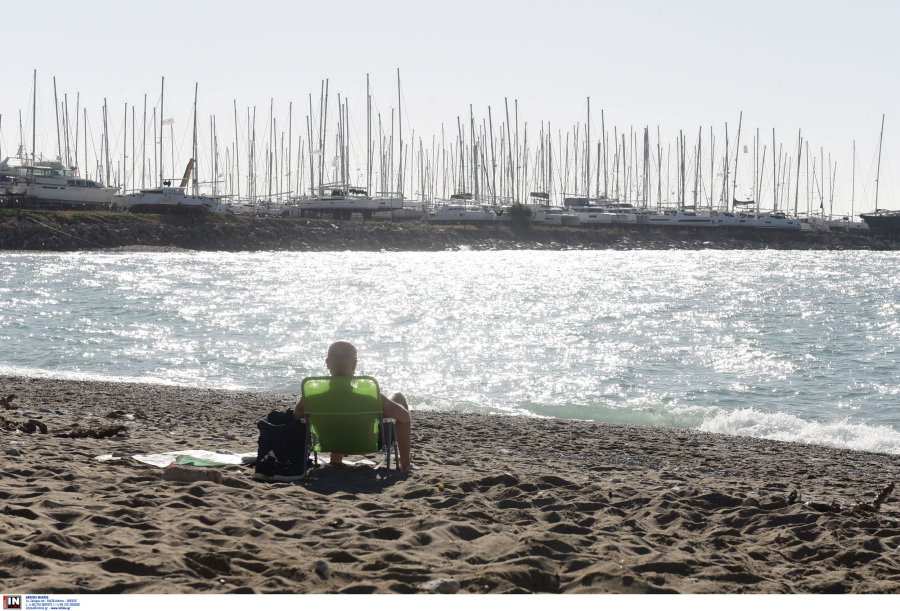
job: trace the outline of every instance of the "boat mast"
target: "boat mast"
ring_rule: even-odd
[[[328,98],[329,80],[326,78],[324,93],[324,106],[321,105],[322,101],[320,100],[320,149],[322,150],[322,154],[320,158],[320,173],[319,180],[320,190],[324,179],[324,147],[325,137],[327,133],[327,120]]]
[[[681,160],[680,163],[680,172],[681,194],[681,206],[682,210],[685,209],[685,145],[682,130],[679,131],[680,149]]]
[[[586,134],[586,150],[584,166],[585,168],[585,189],[587,198],[590,199],[590,154],[591,150],[590,141],[590,98],[588,95],[587,100],[587,111]]]
[[[106,98],[104,98],[103,115],[104,133],[105,167],[105,173],[104,182],[108,187],[111,183],[110,176],[109,147],[108,128],[107,103]]]
[[[195,81],[195,96],[193,108],[193,129],[192,152],[192,157],[194,161],[192,168],[193,179],[192,184],[192,194],[196,196],[199,193],[198,188],[198,163],[197,120],[198,83]]]
[[[878,201],[880,182],[880,175],[881,155],[882,149],[883,135],[884,119],[885,115],[883,113],[881,129],[879,140],[878,155],[878,160],[876,176],[875,210],[876,213],[878,210]]]
[[[163,144],[164,104],[164,75],[161,82],[160,116],[160,139],[159,162],[159,169],[160,187],[162,187],[164,182],[163,178],[164,174]]]
[[[274,109],[274,98],[270,98],[270,119],[269,126],[270,130],[269,147],[267,158],[267,165],[268,169],[267,174],[267,210],[272,197],[273,158],[276,142],[274,136],[274,117],[273,113]]]
[[[836,176],[836,161],[832,167],[830,155],[829,153],[830,176],[829,185],[829,198],[830,202],[829,213],[830,218],[833,218],[833,205],[834,183]]]
[[[480,203],[480,198],[478,176],[477,147],[474,126],[474,117],[472,104],[470,104],[470,137],[472,145],[472,163],[471,167],[472,175],[472,185],[475,201]]]
[[[32,163],[36,163],[36,93],[36,70],[35,68],[33,79],[33,104],[32,125],[33,129],[32,148]]]
[[[715,174],[714,167],[715,163],[714,144],[714,136],[713,127],[710,126],[710,187],[709,206],[711,211],[713,207],[712,200],[714,196],[715,180]]]
[[[775,127],[772,131],[773,137],[773,211],[777,209],[777,196],[778,178],[778,174],[776,162],[776,158],[777,158],[775,154],[776,150],[775,139]]]
[[[59,157],[62,158],[62,152],[60,132],[59,125],[59,107],[57,94],[56,79],[54,75],[53,79],[54,91],[54,100],[56,123],[56,127],[58,143],[58,149]]]
[[[122,191],[125,192],[127,186],[126,182],[127,178],[127,110],[127,102],[125,102],[124,109],[123,136],[123,153],[122,176]]]
[[[520,200],[520,193],[519,189],[520,185],[519,181],[520,175],[520,162],[519,135],[518,102],[516,98],[514,102],[515,138],[515,182],[513,186],[513,202],[517,204]]]
[[[695,211],[698,207],[698,186],[701,166],[700,162],[702,150],[702,127],[699,128],[696,161],[695,166],[696,170],[694,174],[694,181],[693,198]]]
[[[662,174],[661,169],[662,165],[661,148],[661,140],[660,129],[658,125],[657,132],[658,164],[658,192],[657,209],[660,209],[662,204]]]
[[[549,121],[548,124],[548,136],[547,140],[548,146],[548,177],[549,177],[547,194],[548,196],[548,205],[550,202],[549,197],[553,190],[552,186],[553,176],[552,139],[551,126]]]
[[[852,220],[854,215],[855,193],[855,167],[856,163],[855,154],[855,139],[853,142],[852,169],[852,179],[851,202],[851,214],[848,220],[848,234],[850,231],[850,223]]]
[[[314,120],[311,92],[309,95],[309,114],[307,118],[307,129],[310,146],[309,164],[310,172],[310,196],[314,195],[314,190],[315,176],[313,164],[313,159],[312,148],[314,144],[312,133],[312,124]],[[321,146],[318,154],[321,154]]]
[[[398,135],[399,147],[398,176],[398,189],[400,197],[403,198],[403,168],[404,170],[403,158],[402,117],[401,82],[400,81],[400,71],[398,67],[397,72],[398,106]]]
[[[795,194],[795,201],[794,216],[796,217],[798,213],[799,191],[799,182],[800,170],[802,155],[802,140],[801,136],[802,130],[798,130],[798,160],[796,177]]]
[[[729,211],[728,202],[728,188],[727,186],[729,174],[729,157],[728,150],[729,146],[728,129],[727,122],[725,125],[725,147],[724,164],[723,187],[722,202],[725,206],[725,211]]]
[[[146,115],[146,106],[147,96],[145,93],[144,100],[142,134],[142,171],[141,175],[142,179],[142,189],[146,188],[145,187],[146,152],[146,130],[147,126]],[[76,150],[76,166],[77,164],[77,148]]]
[[[742,110],[739,116],[739,124],[737,134],[735,158],[731,204],[733,204],[736,198],[736,189],[739,165],[738,165],[740,150],[740,142],[742,123]]]
[[[370,82],[370,77],[368,72],[366,76],[367,100],[367,132],[366,149],[367,155],[366,178],[366,195],[371,197],[372,152],[371,149],[371,105]]]
[[[292,175],[291,171],[292,161],[291,149],[292,139],[292,101],[289,101],[289,122],[288,139],[287,152],[288,156],[287,165],[287,173],[288,183],[286,193],[289,198],[292,191]],[[282,164],[283,162],[283,152],[282,154]],[[282,144],[282,149],[284,149],[283,142]],[[282,133],[282,141],[283,139],[283,131]],[[281,197],[280,193],[279,197]]]
[[[218,178],[219,174],[218,169],[218,146],[216,124],[216,118],[214,114],[211,118],[212,120],[212,136],[213,146],[212,171],[213,184],[212,188],[214,196],[218,196]]]
[[[235,174],[238,178],[235,184],[236,190],[236,195],[238,202],[240,199],[240,178],[239,155],[238,138],[239,140],[238,120],[236,104],[236,99],[233,100],[234,110],[235,132],[234,157],[235,157]]]
[[[86,107],[83,111],[84,115],[84,141],[85,139],[84,146],[85,166],[86,170],[88,166],[87,161],[87,150],[88,152],[87,143],[88,136],[87,119],[87,111]],[[87,175],[86,178],[90,178]]]
[[[649,200],[650,178],[650,171],[649,134],[649,127],[645,126],[644,132],[643,155],[643,208],[647,209]],[[695,205],[696,203],[696,189],[695,191]]]
[[[491,153],[492,163],[492,183],[491,188],[492,200],[492,204],[496,204],[496,167],[495,150],[494,135],[492,121],[491,107],[488,105],[488,119],[490,134]]]
[[[819,193],[820,193],[820,211],[824,219],[824,189],[825,187],[824,182],[825,178],[824,167],[824,147],[820,147],[820,179],[822,183]],[[876,188],[876,196],[877,194],[877,186]]]
[[[80,123],[79,121],[80,115],[80,92],[78,91],[76,101],[76,127],[74,139],[74,146],[75,166],[79,168],[78,159],[78,139]]]
[[[506,117],[507,136],[506,141],[508,152],[509,165],[508,169],[509,173],[509,181],[508,190],[512,197],[512,192],[509,185],[511,185],[514,180],[512,154],[512,142],[510,130],[510,124],[508,104],[508,98],[504,98]],[[568,146],[565,153],[568,155]],[[563,186],[564,190],[565,186]]]
[[[607,138],[607,134],[605,128],[605,121],[604,110],[601,109],[601,127],[603,143],[603,169],[604,191],[603,195],[606,200],[608,197],[608,161]]]

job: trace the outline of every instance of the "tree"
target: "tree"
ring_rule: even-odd
[[[508,212],[511,226],[520,226],[524,227],[529,225],[533,212],[531,207],[520,203],[516,203],[509,207]]]

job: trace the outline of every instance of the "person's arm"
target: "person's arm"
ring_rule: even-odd
[[[305,413],[303,407],[303,398],[301,397],[296,404],[294,408],[294,419],[299,420],[305,418]]]
[[[402,422],[410,423],[410,415],[408,409],[402,405],[390,399],[383,394],[381,394],[381,398],[382,412],[384,417],[396,419],[397,423]]]

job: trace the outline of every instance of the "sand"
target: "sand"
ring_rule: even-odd
[[[0,409],[8,420],[41,419],[49,433],[0,432],[0,585],[5,592],[40,593],[415,592],[432,579],[457,579],[463,592],[716,592],[900,592],[900,491],[893,493],[876,512],[848,507],[871,499],[900,472],[900,457],[661,428],[425,411],[413,412],[413,460],[421,469],[407,474],[364,466],[352,468],[321,467],[300,485],[256,483],[247,467],[222,468],[223,482],[182,483],[163,480],[163,470],[128,459],[129,455],[191,448],[255,451],[256,421],[269,410],[290,407],[292,396],[146,385],[0,377],[0,396],[15,392],[14,410]],[[60,439],[73,425],[123,424],[128,430],[109,439]],[[134,420],[104,417],[113,410],[139,415]],[[115,452],[127,458],[102,463],[93,457]],[[820,511],[836,500],[841,511]]]

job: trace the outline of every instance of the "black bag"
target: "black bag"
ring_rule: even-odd
[[[256,424],[260,432],[258,443],[258,450],[256,466],[257,471],[264,471],[273,470],[277,464],[284,470],[297,469],[302,469],[304,464],[309,458],[309,452],[307,423],[295,419],[293,408],[282,411],[274,410]]]

